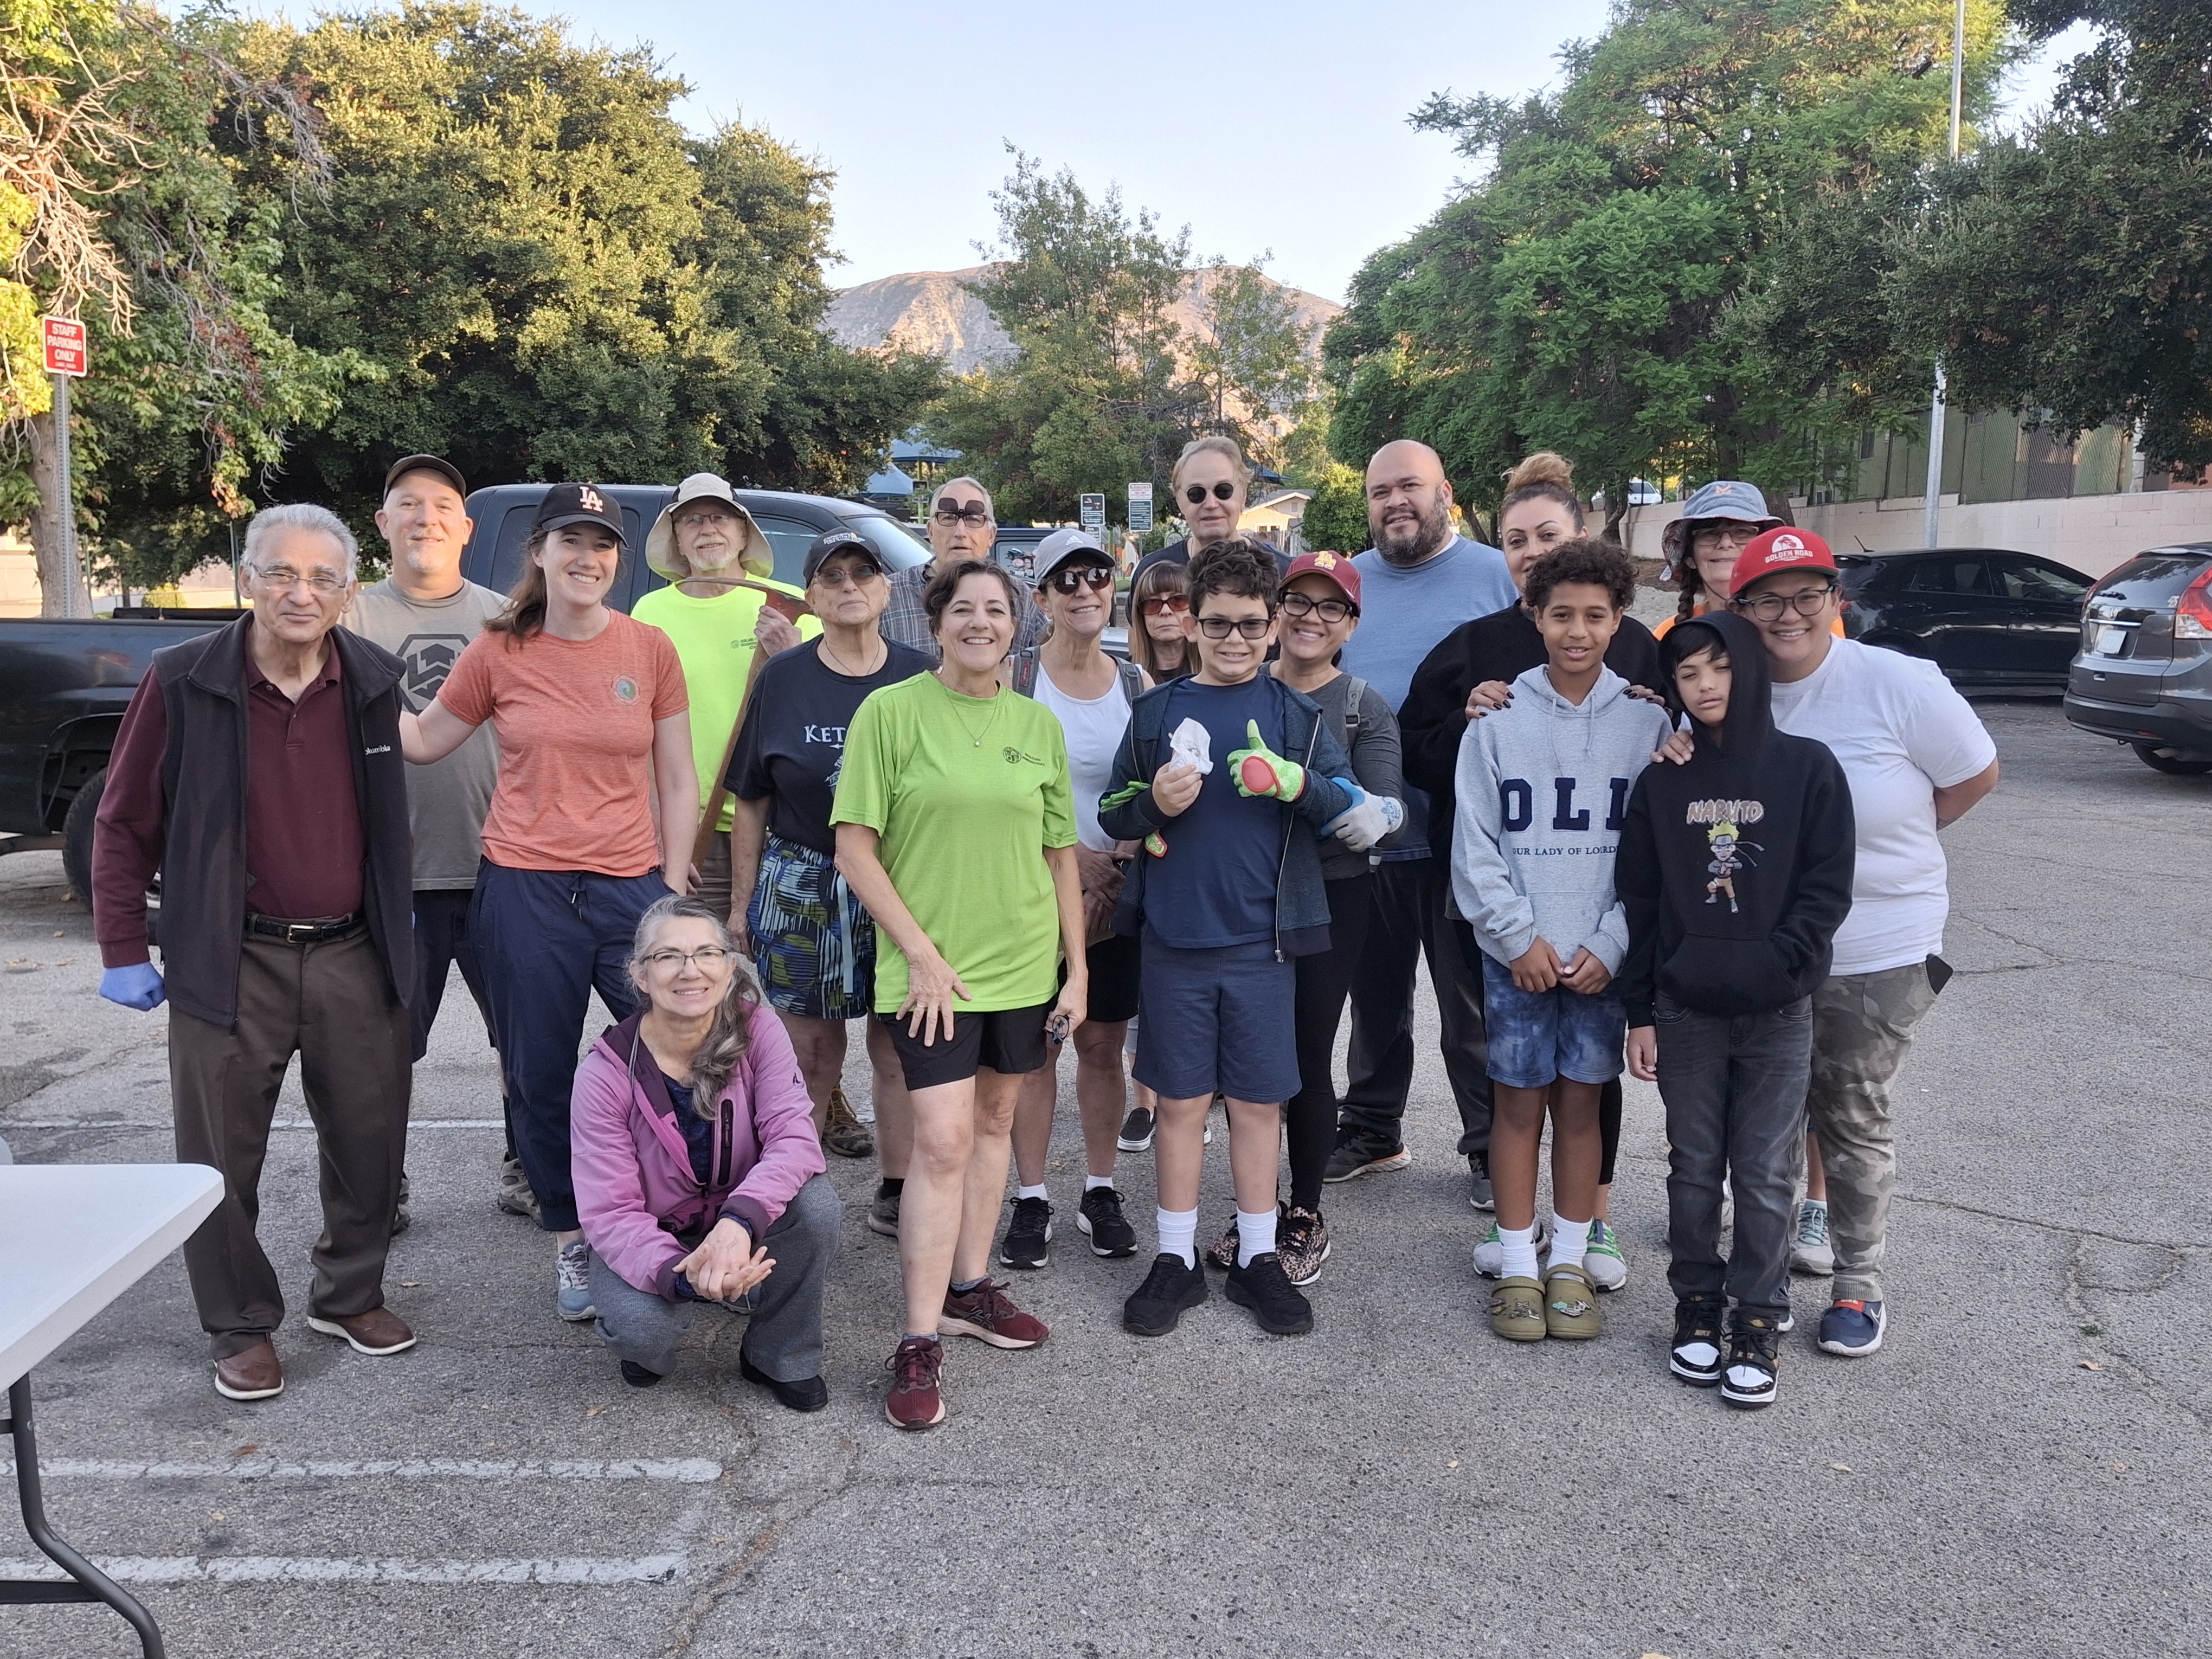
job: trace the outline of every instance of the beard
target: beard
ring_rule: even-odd
[[[1449,513],[1440,489],[1433,492],[1429,504],[1412,522],[1401,516],[1376,530],[1376,547],[1387,562],[1394,565],[1414,565],[1440,551],[1450,538]]]

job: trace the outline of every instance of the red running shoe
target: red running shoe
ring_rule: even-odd
[[[988,1278],[963,1295],[948,1290],[939,1327],[940,1334],[965,1334],[1001,1348],[1019,1349],[1036,1346],[1048,1337],[1048,1328],[1042,1322],[1018,1310],[1000,1285]]]
[[[893,1376],[884,1407],[887,1419],[900,1429],[921,1431],[935,1427],[945,1419],[939,1383],[943,1357],[943,1342],[926,1336],[905,1338],[884,1364]]]

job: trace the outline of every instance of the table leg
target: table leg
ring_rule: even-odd
[[[88,1601],[103,1601],[131,1624],[138,1633],[145,1659],[164,1659],[166,1650],[157,1625],[144,1607],[57,1534],[49,1525],[45,1514],[32,1418],[30,1379],[27,1375],[9,1386],[7,1419],[3,1426],[12,1437],[21,1512],[27,1532],[38,1547],[70,1575],[69,1581],[0,1580],[0,1605]]]

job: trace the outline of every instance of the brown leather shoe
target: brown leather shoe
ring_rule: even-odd
[[[373,1356],[386,1356],[412,1347],[418,1339],[409,1326],[386,1308],[380,1307],[358,1315],[333,1319],[311,1316],[309,1327],[319,1333],[345,1339],[356,1352]]]
[[[271,1341],[265,1340],[242,1352],[216,1362],[216,1389],[225,1398],[243,1401],[270,1398],[282,1392],[284,1386],[280,1363]]]

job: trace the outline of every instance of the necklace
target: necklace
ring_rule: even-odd
[[[1010,694],[1003,690],[989,700],[990,708],[980,732],[969,721],[967,711],[960,706],[962,702],[978,701],[957,691],[944,681],[940,673],[939,681],[954,700],[952,706],[960,725],[972,738],[974,746],[980,749],[993,727],[1004,700]]]
[[[842,655],[834,649],[825,634],[819,641],[819,650],[833,669],[851,678],[865,678],[882,666],[881,659],[870,665],[865,665],[856,670],[845,666]],[[888,647],[882,641],[879,635],[876,638],[883,658],[887,658]]]

